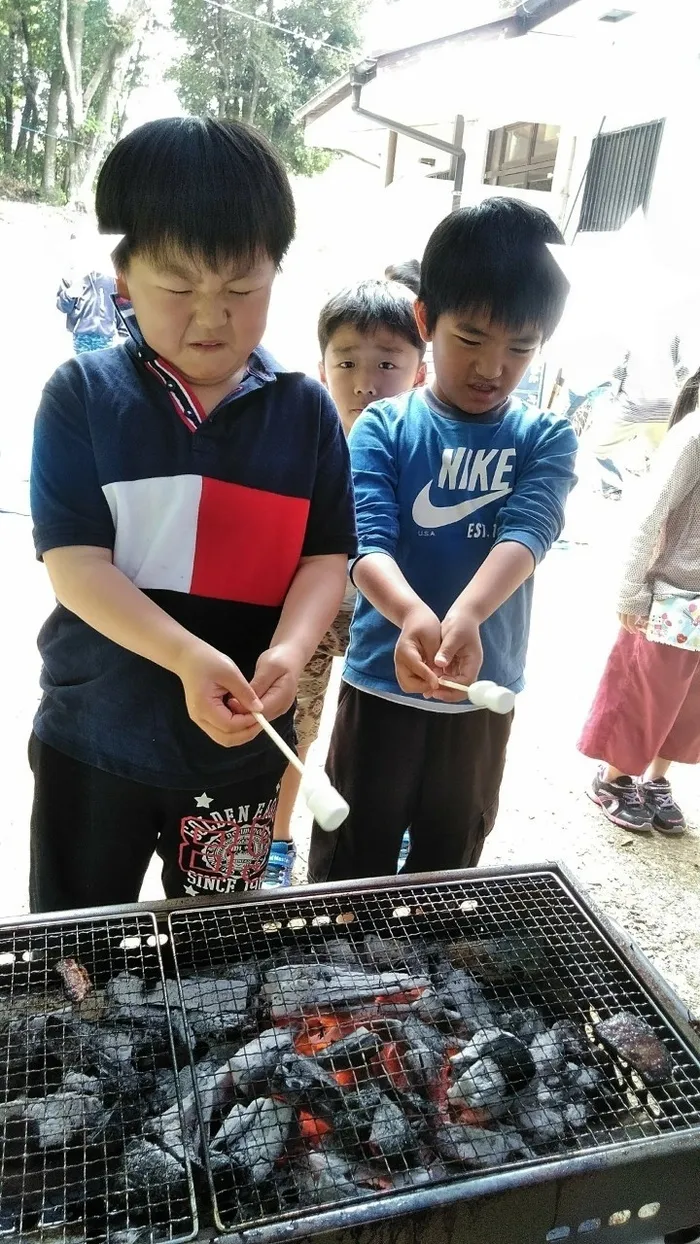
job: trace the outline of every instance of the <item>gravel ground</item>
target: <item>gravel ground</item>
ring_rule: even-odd
[[[584,795],[592,766],[576,753],[575,742],[615,630],[609,549],[618,520],[618,508],[594,495],[582,460],[582,481],[571,501],[565,543],[553,550],[538,573],[526,692],[519,698],[498,822],[482,856],[484,865],[562,860],[599,905],[624,927],[687,1003],[700,1012],[700,786],[694,769],[678,767],[673,782],[691,823],[687,836],[677,841],[633,837],[611,826]],[[35,635],[52,602],[43,570],[33,559],[26,499],[27,460],[32,414],[41,383],[67,352],[68,341],[52,304],[70,229],[64,215],[25,205],[0,205],[0,229],[8,266],[0,325],[6,360],[5,405],[0,429],[0,581],[4,585],[0,658],[0,786],[3,814],[0,824],[0,915],[25,911],[31,781],[26,761],[26,742],[38,693]],[[272,346],[310,368],[314,362],[313,325],[320,295],[337,281],[329,267],[328,242],[318,242],[309,222],[308,202],[299,240],[280,286],[272,320]],[[302,870],[308,841],[308,820],[299,815],[296,831]],[[156,869],[149,871],[142,897],[153,898],[161,891]],[[334,708],[330,693],[319,751],[326,743]],[[293,354],[279,347],[287,325],[293,325]],[[297,294],[304,286],[303,316]]]

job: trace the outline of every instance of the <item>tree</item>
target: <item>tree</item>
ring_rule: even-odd
[[[70,201],[83,202],[89,197],[96,170],[107,148],[123,130],[129,93],[139,82],[143,62],[141,42],[144,31],[154,24],[149,15],[154,0],[0,0],[0,161],[10,192],[22,192],[22,185],[39,188],[45,197],[52,197],[61,185]]]
[[[104,0],[100,51],[94,67],[86,67],[86,16],[89,0],[59,0],[59,44],[65,84],[69,146],[67,176],[67,196],[69,201],[84,202],[89,195],[98,166],[111,139],[113,118],[124,87],[133,53],[146,22],[148,7],[147,0]]]
[[[172,71],[183,106],[196,113],[210,112],[221,119],[242,120],[255,125],[272,139],[294,171],[313,172],[328,160],[322,153],[306,149],[293,119],[296,109],[335,77],[346,70],[358,45],[358,25],[366,0],[229,0],[214,4],[206,0],[172,0],[173,27],[186,43],[187,51]]]

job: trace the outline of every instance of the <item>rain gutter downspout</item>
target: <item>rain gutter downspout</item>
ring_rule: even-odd
[[[463,147],[429,135],[403,123],[368,110],[361,105],[361,96],[363,87],[376,76],[376,62],[364,62],[362,66],[357,66],[351,71],[352,109],[356,114],[408,138],[441,151],[451,156],[453,160],[454,174],[452,201],[452,211],[457,211],[461,204],[461,197],[464,181],[466,154]]]

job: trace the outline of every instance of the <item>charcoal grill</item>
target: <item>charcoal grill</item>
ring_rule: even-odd
[[[104,918],[90,915],[0,926],[0,1232],[0,1237],[19,1241],[52,1240],[62,1244],[81,1244],[107,1238],[127,1244],[136,1238],[172,1244],[195,1237],[198,1228],[191,1170],[187,1169],[187,1191],[174,1200],[170,1187],[146,1171],[136,1197],[126,1186],[124,1166],[129,1145],[139,1144],[147,1136],[147,1109],[144,1090],[154,1073],[165,1068],[176,1071],[175,1054],[169,1020],[160,1040],[139,1027],[136,1012],[123,1007],[120,1030],[126,1042],[137,1041],[139,1077],[134,1080],[131,1063],[118,1064],[105,1103],[108,1127],[65,1132],[65,1144],[32,1145],[27,1124],[16,1121],[11,1104],[24,1097],[41,1123],[44,1106],[61,1087],[64,1067],[70,1067],[71,1087],[95,1081],[100,1044],[107,1034],[103,987],[108,980],[123,971],[137,972],[150,987],[162,982],[159,934],[154,915],[145,912]],[[74,958],[88,970],[94,987],[80,1005],[73,1005],[64,994],[55,963]],[[48,1016],[49,1035],[36,1035],[36,1025]]]
[[[324,1234],[330,1244],[415,1244],[554,1244],[558,1241],[618,1241],[622,1244],[683,1244],[700,1236],[700,1042],[697,1023],[629,940],[587,901],[563,867],[548,864],[526,868],[491,869],[420,878],[404,877],[239,896],[223,905],[215,897],[194,907],[183,901],[73,914],[38,923],[29,917],[0,923],[0,1010],[23,1016],[55,1006],[54,960],[67,956],[78,957],[93,974],[97,993],[108,978],[126,968],[155,983],[168,977],[170,1052],[174,1067],[184,1041],[195,1077],[202,1049],[185,1004],[193,989],[251,959],[296,967],[302,961],[338,959],[368,936],[437,941],[449,949],[468,942],[472,953],[499,938],[519,947],[513,979],[498,979],[483,957],[479,965],[485,995],[505,1009],[536,1006],[546,1021],[571,1020],[587,1035],[590,1059],[600,1074],[586,1126],[556,1143],[534,1144],[527,1157],[473,1171],[448,1169],[422,1186],[400,1186],[399,1176],[413,1166],[409,1152],[392,1162],[393,1183],[352,1199],[335,1202],[330,1184],[317,1205],[301,1207],[280,1162],[279,1178],[245,1191],[208,1158],[203,1173],[188,1167],[188,1197],[171,1204],[167,1186],[154,1184],[137,1204],[116,1203],[103,1171],[118,1167],[136,1126],[109,1147],[84,1147],[55,1171],[48,1163],[40,1174],[61,1208],[43,1225],[28,1214],[11,1229],[24,1242],[141,1244],[217,1238],[220,1244],[274,1244]],[[673,1056],[673,1080],[649,1090],[625,1064],[602,1051],[595,1041],[592,1024],[622,1009],[646,1020]],[[26,1070],[27,1091],[38,1094],[55,1073],[47,1066]],[[0,1133],[0,1210],[4,1211],[9,1168]],[[205,1133],[211,1105],[199,1090],[195,1102],[201,1135]],[[93,1163],[107,1189],[100,1206],[89,1193]],[[10,1064],[8,1047],[0,1053],[0,1077]],[[181,1137],[187,1128],[178,1096]],[[20,1165],[20,1182],[30,1167]]]
[[[591,1120],[567,1145],[544,1146],[533,1160],[445,1179],[414,1190],[376,1194],[358,1201],[294,1212],[254,1197],[243,1204],[217,1194],[216,1180],[209,1174],[216,1229],[228,1238],[263,1244],[351,1228],[367,1241],[469,1240],[469,1244],[550,1244],[562,1240],[656,1241],[700,1223],[700,1047],[692,1020],[645,960],[579,893],[572,878],[556,865],[531,869],[483,870],[427,879],[398,878],[348,886],[322,886],[262,899],[250,896],[230,906],[171,911],[168,922],[179,980],[214,973],[223,965],[251,957],[295,964],[300,955],[326,957],[330,946],[377,933],[381,938],[427,936],[445,943],[511,937],[535,957],[532,978],[493,986],[490,992],[512,1008],[536,1004],[548,1020],[571,1019],[591,1034],[592,1021],[623,1009],[645,1019],[672,1052],[675,1065],[673,1082],[649,1091],[628,1067],[595,1051],[603,1076]]]

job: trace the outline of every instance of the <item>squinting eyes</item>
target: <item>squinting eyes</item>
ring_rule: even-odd
[[[356,365],[353,361],[346,360],[339,362],[336,366],[340,369],[347,370],[354,369]],[[384,370],[394,370],[396,366],[393,362],[385,361],[377,364],[378,368]]]
[[[226,293],[228,297],[242,298],[250,296],[255,290],[228,290]],[[194,291],[191,289],[175,289],[163,287],[166,293],[176,296],[180,296],[191,295]]]

